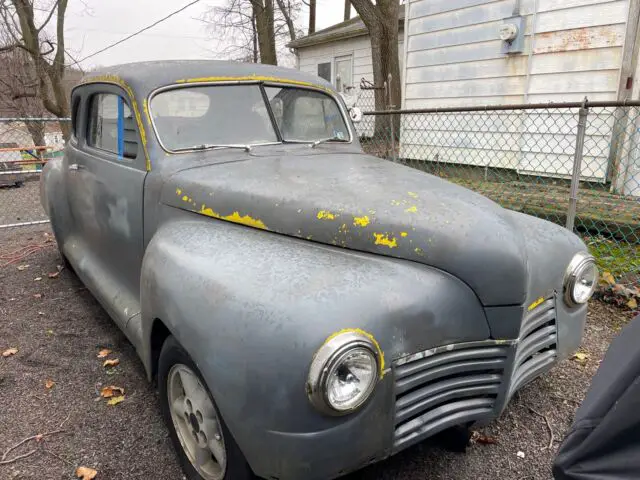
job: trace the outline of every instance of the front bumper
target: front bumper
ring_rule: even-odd
[[[378,461],[453,426],[467,424],[484,425],[498,417],[516,391],[547,371],[571,349],[577,348],[583,329],[587,308],[569,312],[560,301],[558,306],[555,293],[524,314],[517,338],[505,340],[490,339],[482,341],[451,344],[408,355],[393,361],[390,372],[383,378],[371,400],[362,411],[345,419],[334,427],[321,432],[298,434],[270,432],[273,445],[279,445],[278,454],[268,457],[281,463],[270,470],[279,472],[266,478],[293,479],[323,479],[336,477]]]

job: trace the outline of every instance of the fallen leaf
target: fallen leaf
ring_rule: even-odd
[[[53,335],[54,333],[55,332],[51,329],[48,329],[46,332],[47,335]]]
[[[15,348],[10,348],[4,351],[3,350],[2,356],[6,358],[7,357],[14,355],[17,353],[18,353],[18,349],[14,347]]]
[[[96,476],[98,472],[94,469],[87,467],[78,467],[75,472],[77,477],[82,479],[83,480],[93,480]]]
[[[106,367],[114,367],[118,365],[119,365],[119,359],[115,358],[117,359],[109,359],[104,361],[103,366]]]
[[[631,298],[627,303],[627,306],[632,310],[634,310],[638,308],[638,304],[636,299],[635,298]]]
[[[517,454],[518,457],[521,458],[525,458],[525,453],[522,451],[518,451]]]
[[[42,297],[42,294],[36,293],[38,294],[34,294],[33,297],[38,299]]]
[[[107,405],[112,406],[114,406],[124,401],[125,400],[125,396],[123,395],[119,396],[114,397],[107,401]]]
[[[487,445],[493,445],[498,443],[497,439],[493,437],[487,436],[482,434],[478,434],[478,435],[475,439],[476,443]]]
[[[55,384],[54,380],[48,379],[45,382],[45,387],[48,389],[52,389]]]
[[[36,281],[41,281],[42,279],[42,277],[37,277],[33,280]]]
[[[60,272],[61,271],[57,271],[57,272],[48,273],[48,278],[53,279],[57,278],[59,276]]]
[[[101,389],[101,396],[105,398],[109,398],[117,396],[123,396],[124,394],[124,390],[122,387],[112,386],[107,386]]]
[[[109,355],[112,351],[109,349],[105,349],[107,348],[100,350],[98,354],[97,353],[97,358],[104,358]]]
[[[587,358],[588,358],[588,354],[581,352],[576,352],[573,357],[575,359],[582,363],[586,362]]]
[[[65,269],[64,265],[56,265],[57,271],[60,272]]]
[[[45,312],[40,311],[39,310],[38,315],[44,316],[45,314]]]
[[[17,267],[17,270],[22,271],[23,271],[28,268],[29,268],[30,265],[26,264],[25,265],[21,265]]]
[[[602,280],[608,284],[613,286],[614,285],[616,284],[616,281],[612,274],[609,272],[606,271],[602,273]]]
[[[41,442],[44,437],[44,435],[42,434],[39,434],[35,435],[34,440],[37,442]]]

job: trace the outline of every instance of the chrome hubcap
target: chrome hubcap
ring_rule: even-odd
[[[194,468],[205,480],[220,480],[224,477],[226,468],[226,449],[218,415],[216,410],[206,390],[195,373],[188,367],[182,364],[176,364],[170,369],[168,377],[167,392],[172,421],[182,447]]]

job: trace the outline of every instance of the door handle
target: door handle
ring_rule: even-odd
[[[74,164],[69,165],[68,169],[72,171],[76,171],[85,169],[86,167],[83,165],[81,165],[76,163]]]

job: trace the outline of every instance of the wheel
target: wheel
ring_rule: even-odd
[[[174,337],[169,336],[161,349],[158,368],[158,383],[162,413],[183,471],[188,480],[247,480],[255,478],[241,451],[223,421],[201,375],[193,361]]]

